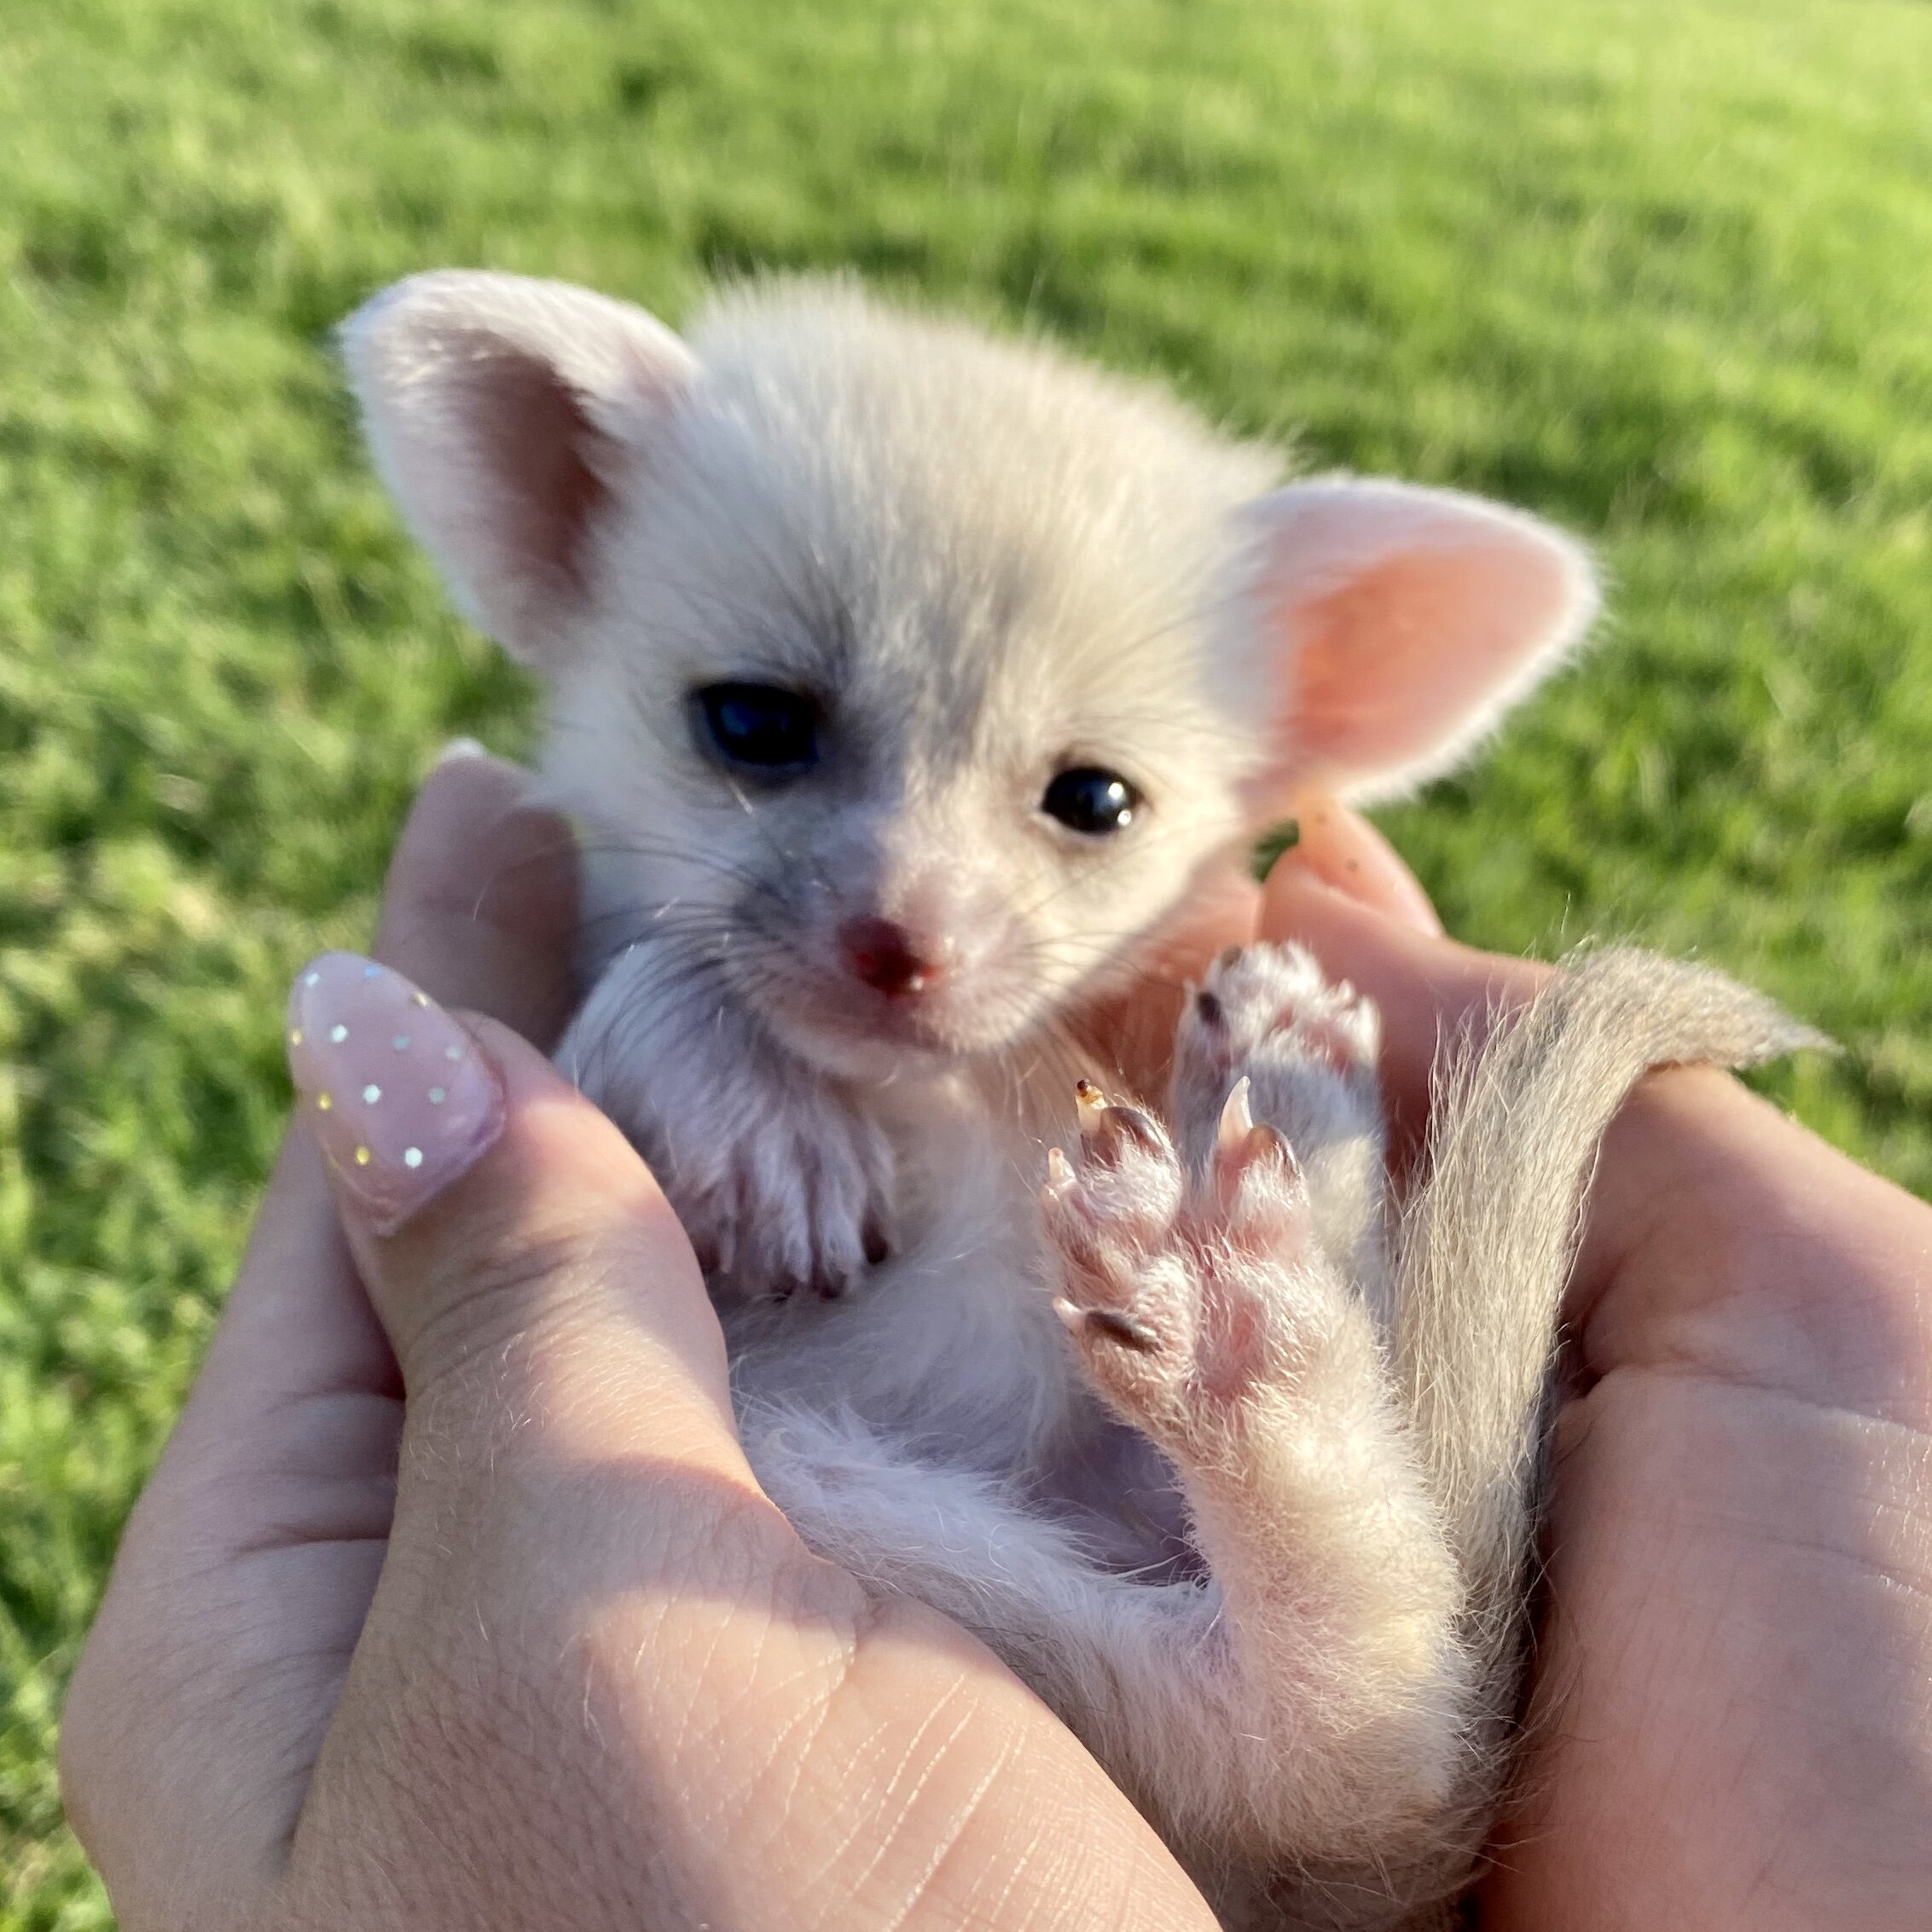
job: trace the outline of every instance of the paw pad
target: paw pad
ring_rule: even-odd
[[[1276,1303],[1293,1300],[1289,1285],[1311,1258],[1308,1191],[1299,1163],[1281,1133],[1253,1116],[1245,1078],[1227,1091],[1213,1151],[1204,1170],[1190,1176],[1163,1127],[1142,1109],[1114,1104],[1088,1082],[1078,1090],[1082,1135],[1077,1163],[1059,1149],[1050,1151],[1042,1198],[1047,1233],[1062,1258],[1063,1292],[1053,1305],[1103,1395],[1127,1419],[1170,1445],[1201,1428],[1219,1429],[1266,1368],[1279,1341]]]

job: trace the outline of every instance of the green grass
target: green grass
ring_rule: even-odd
[[[1479,769],[1386,816],[1458,929],[1491,945],[1549,949],[1589,931],[1633,932],[1729,964],[1840,1036],[1849,1055],[1772,1076],[1771,1088],[1834,1140],[1925,1193],[1932,1184],[1932,11],[1910,0],[1639,0],[1568,7],[1528,0],[954,0],[906,5],[596,0],[9,0],[0,20],[0,1932],[106,1924],[106,1907],[61,1827],[51,1767],[56,1703],[121,1519],[189,1380],[241,1242],[285,1102],[276,1036],[284,978],[310,949],[365,934],[383,856],[425,757],[458,730],[514,751],[528,741],[528,691],[452,619],[366,472],[325,346],[328,326],[378,284],[429,264],[490,264],[587,281],[677,316],[710,272],[754,264],[845,264],[992,317],[1030,318],[1119,366],[1157,370],[1234,426],[1295,435],[1308,458],[1489,490],[1562,519],[1601,547],[1616,612],[1593,659],[1538,700]]]

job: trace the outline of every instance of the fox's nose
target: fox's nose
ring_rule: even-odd
[[[910,997],[926,990],[943,972],[942,965],[906,928],[894,921],[874,916],[851,920],[840,928],[839,939],[852,973],[863,983],[890,998]]]

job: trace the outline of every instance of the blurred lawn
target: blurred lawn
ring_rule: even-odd
[[[364,935],[386,850],[426,756],[454,731],[524,746],[529,694],[448,612],[365,470],[324,345],[328,326],[376,286],[424,264],[489,264],[581,280],[679,315],[709,272],[752,264],[846,264],[994,317],[1030,317],[1122,367],[1156,369],[1241,429],[1294,434],[1310,460],[1455,483],[1534,505],[1598,542],[1616,589],[1597,654],[1534,705],[1479,771],[1386,818],[1459,930],[1497,947],[1548,949],[1604,931],[1705,954],[1767,986],[1852,1049],[1767,1082],[1829,1136],[1924,1193],[1932,1182],[1932,12],[1913,0],[1640,0],[1563,8],[1542,0],[934,0],[924,6],[626,0],[8,0],[0,18],[0,1932],[104,1925],[107,1911],[61,1825],[51,1766],[56,1701],[121,1520],[200,1351],[279,1127],[282,983],[309,950]]]

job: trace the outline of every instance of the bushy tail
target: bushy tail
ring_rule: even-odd
[[[1633,1084],[1650,1068],[1674,1062],[1748,1065],[1823,1040],[1764,998],[1714,973],[1632,949],[1586,954],[1526,1008],[1500,1023],[1481,1048],[1454,1053],[1438,1068],[1424,1181],[1403,1215],[1398,1244],[1397,1367],[1419,1433],[1420,1451],[1470,1590],[1467,1633],[1485,1677],[1506,1699],[1511,1694],[1522,1596],[1538,1502],[1546,1401],[1562,1295],[1577,1246],[1581,1204],[1603,1132]]]

